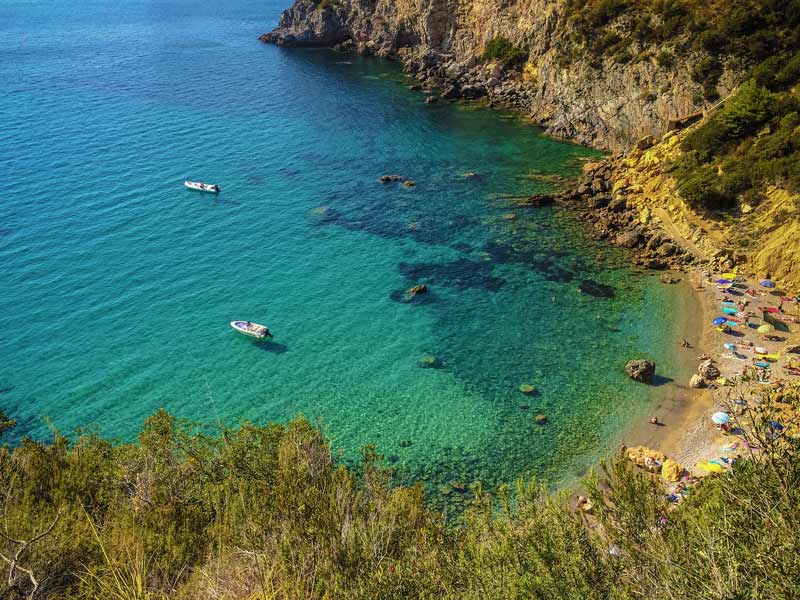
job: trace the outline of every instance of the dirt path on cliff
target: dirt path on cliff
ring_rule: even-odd
[[[690,253],[697,259],[705,261],[709,260],[704,252],[700,250],[697,246],[683,235],[677,228],[666,210],[660,207],[654,209],[654,214],[662,221],[662,225],[667,234],[673,239],[673,241]]]

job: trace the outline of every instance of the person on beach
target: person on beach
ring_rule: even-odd
[[[657,425],[659,425],[659,421],[657,417],[658,416],[651,416],[649,420],[650,424]]]
[[[683,338],[680,345],[681,345],[682,348],[691,348],[691,344],[684,338]]]

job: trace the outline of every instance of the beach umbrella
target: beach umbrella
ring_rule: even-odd
[[[721,425],[726,423],[730,420],[730,415],[724,412],[717,412],[712,415],[711,419],[714,424]]]
[[[721,284],[728,284],[732,283],[731,280],[723,278],[716,280],[716,283]]]
[[[776,286],[775,282],[771,280],[767,279],[760,281],[760,285],[763,287],[770,288],[775,288]]]
[[[785,428],[784,427],[781,423],[775,421],[771,421],[768,423],[769,427],[777,431],[781,431]]]
[[[773,329],[771,325],[764,323],[766,324],[763,324],[757,328],[757,332],[763,334],[769,333]]]
[[[717,326],[721,325],[727,321],[727,317],[718,317],[712,320],[712,325]]]

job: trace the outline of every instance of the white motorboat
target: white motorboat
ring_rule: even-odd
[[[248,321],[234,321],[230,323],[231,327],[242,334],[262,340],[268,337],[273,337],[267,326],[262,325]]]
[[[209,184],[201,182],[195,182],[186,180],[184,183],[187,188],[194,190],[212,193],[217,193],[221,191],[219,185],[215,184]]]

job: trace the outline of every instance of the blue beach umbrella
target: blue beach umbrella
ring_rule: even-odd
[[[776,286],[775,282],[771,280],[767,279],[760,281],[760,285],[763,287],[770,288],[775,288]]]
[[[730,420],[730,415],[724,412],[717,412],[712,415],[711,419],[714,424],[721,425],[726,423]]]
[[[716,283],[721,284],[728,284],[732,283],[731,281],[727,279],[722,278],[716,280]]]
[[[785,428],[784,427],[781,423],[774,421],[770,421],[769,424],[770,428],[771,428],[777,431],[781,431]]]
[[[712,320],[712,325],[717,326],[721,325],[727,321],[727,317],[718,317]]]

